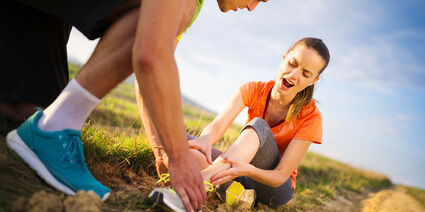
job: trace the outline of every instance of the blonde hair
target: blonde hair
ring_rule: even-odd
[[[297,118],[299,113],[304,106],[308,105],[311,101],[313,96],[314,90],[314,84],[307,87],[295,95],[294,99],[293,99],[286,117],[284,121],[288,121],[294,118]],[[309,37],[306,37],[296,42],[288,51],[289,52],[295,49],[296,46],[300,45],[304,45],[309,48],[313,49],[324,59],[325,63],[324,67],[319,71],[318,77],[324,70],[327,66],[330,60],[330,56],[329,51],[327,47],[321,39]]]

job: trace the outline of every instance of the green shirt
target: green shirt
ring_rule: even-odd
[[[200,11],[203,5],[204,0],[195,0],[197,1],[197,5],[195,13],[190,23],[186,29],[179,35],[177,37],[178,40],[180,40],[182,35],[183,34],[187,31],[196,19],[197,18]]]

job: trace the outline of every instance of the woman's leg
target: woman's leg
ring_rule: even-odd
[[[213,164],[201,172],[205,180],[208,181],[213,175],[230,167],[229,163],[221,163],[220,158],[230,157],[234,158],[241,159],[261,169],[270,170],[274,169],[278,164],[280,162],[281,156],[272,132],[267,122],[260,118],[254,118],[244,127],[236,141],[216,160],[214,160]],[[277,207],[286,204],[292,197],[294,191],[292,187],[290,178],[282,185],[276,188],[265,185],[254,180],[248,177],[241,177],[234,180],[241,182],[246,189],[254,189],[257,194],[256,201],[271,207]]]
[[[257,134],[253,128],[248,127],[241,131],[239,136],[233,144],[222,154],[214,160],[212,165],[209,166],[201,171],[202,176],[204,177],[204,181],[210,182],[210,178],[217,173],[230,168],[230,164],[221,162],[223,158],[230,157],[234,159],[237,159],[249,162],[253,159],[256,154],[260,144]]]
[[[256,154],[249,164],[251,164],[259,168],[266,170],[272,170],[280,163],[281,156],[272,132],[268,124],[264,119],[259,118],[255,118],[248,123],[245,127],[250,127],[255,130],[257,134],[260,141],[260,146]],[[278,187],[271,187],[258,182],[248,177],[241,177],[238,181],[247,189],[253,189],[256,191],[257,195],[256,201],[266,205],[273,208],[286,204],[292,198],[294,191],[291,184],[290,176],[285,183]]]

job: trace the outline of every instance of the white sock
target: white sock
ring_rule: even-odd
[[[38,126],[41,130],[46,131],[60,131],[64,129],[68,129],[81,130],[82,126],[89,115],[94,109],[100,101],[97,97],[92,94],[82,87],[74,78],[69,83],[54,102],[44,110],[42,115],[38,122]]]

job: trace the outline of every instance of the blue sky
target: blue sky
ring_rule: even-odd
[[[322,38],[329,47],[331,54],[331,62],[316,85],[315,97],[318,101],[323,118],[324,134],[322,145],[312,145],[310,150],[355,166],[368,170],[372,170],[386,174],[395,182],[425,188],[425,140],[420,134],[425,128],[425,2],[420,0],[395,1],[371,0],[299,0],[293,1],[271,0],[266,3],[260,3],[253,12],[242,10],[235,12],[221,13],[215,0],[205,0],[204,6],[197,20],[182,38],[176,53],[176,57],[180,72],[182,93],[206,107],[217,112],[224,108],[232,93],[242,84],[249,81],[265,81],[273,79],[283,54],[296,40],[309,36]],[[97,41],[89,42],[80,34],[73,30],[68,47],[69,55],[85,63]],[[246,115],[242,114],[238,120],[243,123]]]

